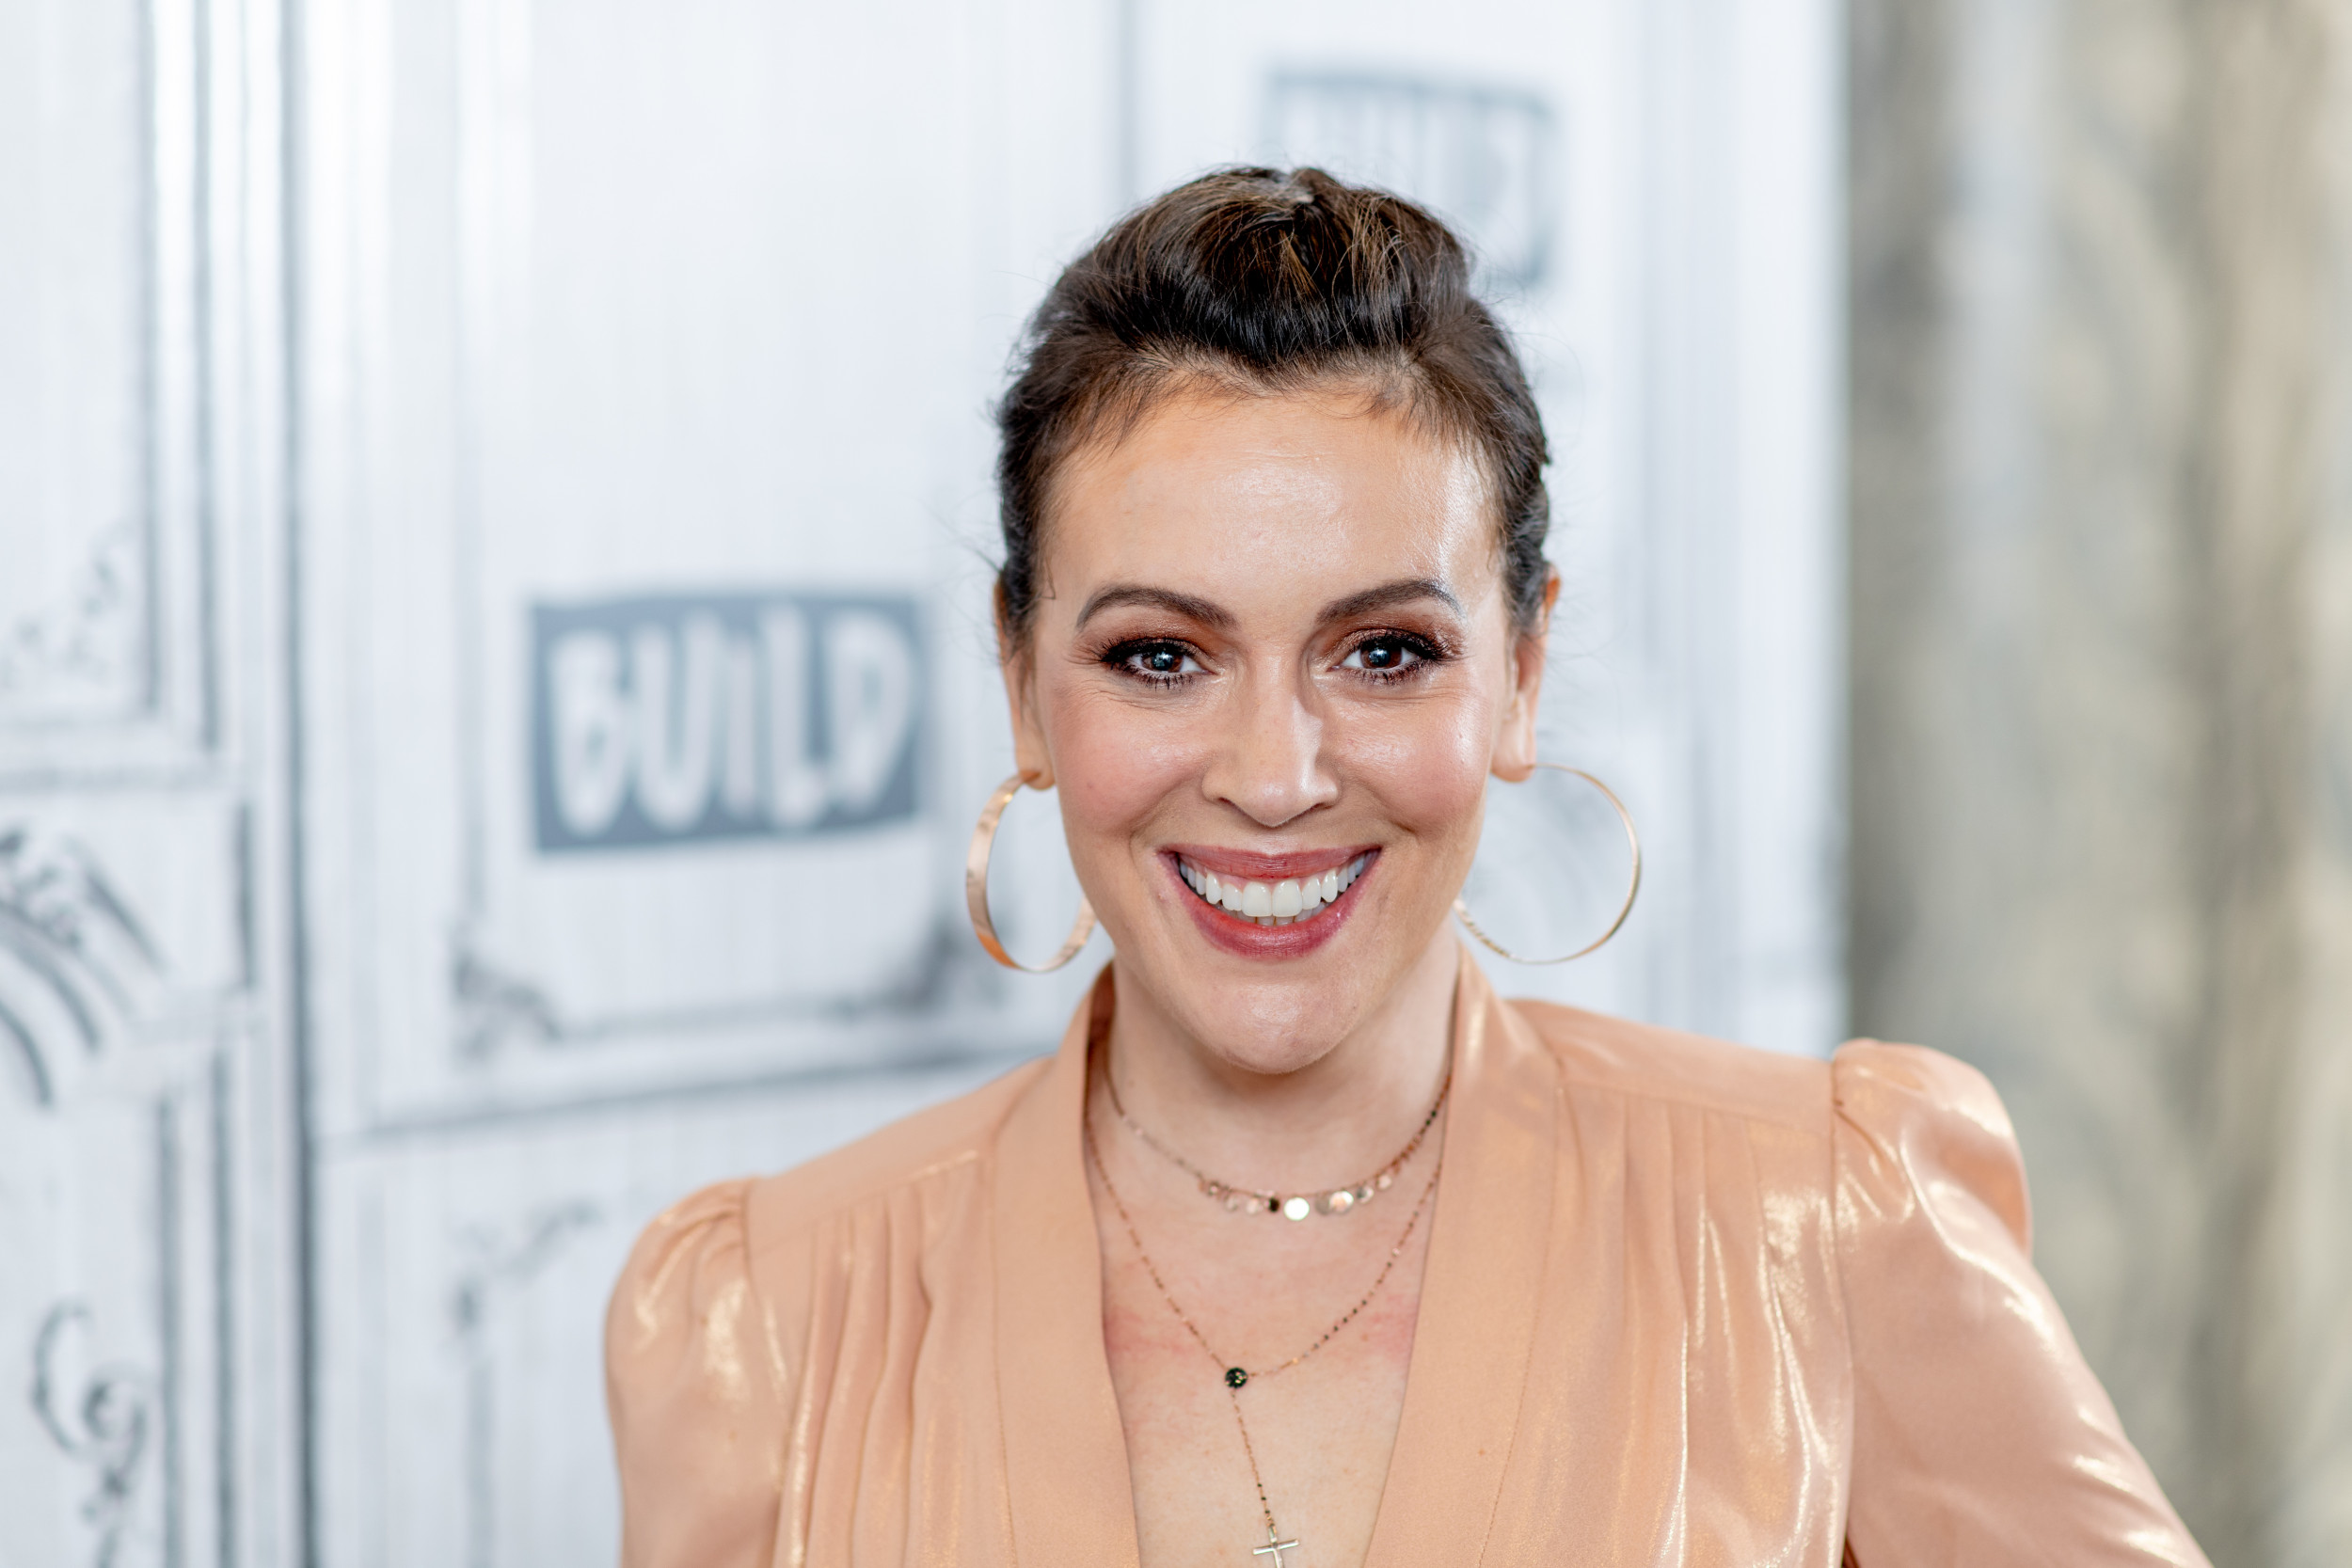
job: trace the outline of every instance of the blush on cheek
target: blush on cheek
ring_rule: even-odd
[[[1353,749],[1358,774],[1377,792],[1388,816],[1401,827],[1434,844],[1474,835],[1483,809],[1485,786],[1492,753],[1491,724],[1477,704],[1422,709],[1413,717],[1423,721],[1358,735]]]
[[[1083,862],[1107,858],[1200,770],[1201,761],[1149,714],[1124,723],[1131,714],[1116,704],[1073,704],[1049,725],[1052,755],[1064,821],[1073,855]]]
[[[1167,755],[1167,749],[1123,743],[1106,725],[1090,730],[1081,725],[1078,735],[1055,747],[1056,783],[1066,798],[1066,809],[1079,814],[1091,829],[1114,832],[1146,817],[1190,771],[1180,758]]]

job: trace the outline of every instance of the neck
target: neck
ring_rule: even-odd
[[[1266,1074],[1237,1064],[1185,1030],[1120,971],[1108,1052],[1096,1069],[1109,1071],[1127,1112],[1162,1141],[1219,1180],[1261,1190],[1315,1190],[1364,1179],[1391,1158],[1422,1122],[1447,1077],[1460,951],[1442,928],[1375,1010],[1327,1052],[1295,1070]]]

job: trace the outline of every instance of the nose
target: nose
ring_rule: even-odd
[[[1310,687],[1269,672],[1267,678],[1246,683],[1218,720],[1219,731],[1201,786],[1211,799],[1232,806],[1263,828],[1279,828],[1337,799],[1339,783],[1324,753],[1326,724]]]

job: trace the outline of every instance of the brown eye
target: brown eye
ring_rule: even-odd
[[[1436,653],[1419,639],[1401,635],[1381,635],[1369,638],[1357,644],[1342,663],[1343,667],[1379,675],[1392,676],[1409,673],[1433,659]]]
[[[1190,647],[1177,641],[1142,641],[1122,644],[1106,651],[1103,662],[1123,673],[1146,682],[1174,684],[1202,671]]]

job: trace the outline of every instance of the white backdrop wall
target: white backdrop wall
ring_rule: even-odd
[[[609,1560],[616,1524],[596,1353],[602,1301],[630,1237],[658,1208],[707,1179],[787,1164],[1046,1047],[1104,946],[1052,980],[1001,975],[963,930],[958,880],[972,814],[1010,764],[987,625],[992,398],[1020,323],[1059,264],[1131,201],[1219,161],[1311,162],[1394,185],[1460,221],[1523,344],[1554,436],[1555,556],[1567,575],[1546,718],[1547,750],[1614,782],[1643,824],[1650,880],[1629,933],[1584,966],[1501,974],[1504,987],[1808,1051],[1837,1033],[1836,33],[1827,1],[1263,6],[1018,0],[900,8],[448,0],[0,0],[0,1563],[515,1564]],[[1548,784],[1498,792],[1473,900],[1506,941],[1573,944],[1624,868],[1592,803]],[[995,895],[1018,947],[1050,947],[1075,899],[1045,800],[1024,798],[1003,835]]]

